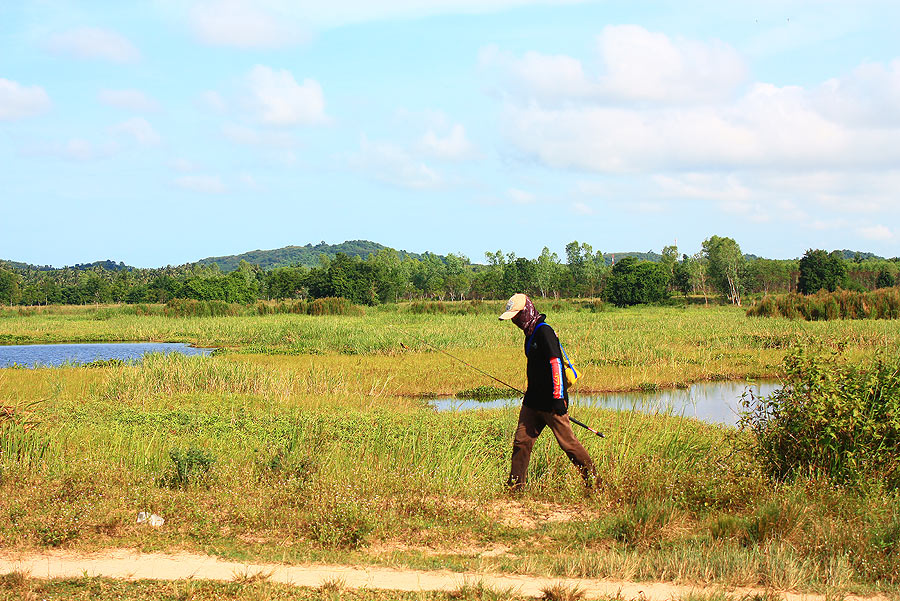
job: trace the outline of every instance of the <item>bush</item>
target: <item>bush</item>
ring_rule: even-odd
[[[192,447],[185,451],[178,449],[171,450],[169,454],[173,464],[172,469],[161,479],[161,484],[170,488],[185,488],[193,484],[198,484],[208,482],[210,474],[215,462],[215,458],[210,452]]]
[[[839,483],[854,483],[869,478],[885,483],[891,489],[900,488],[900,458],[897,454],[900,436],[900,356],[889,357],[880,352],[869,364],[855,365],[844,362],[840,350],[829,353],[797,347],[784,360],[785,386],[768,397],[746,396],[739,426],[752,434],[754,451],[773,478],[783,481],[798,475],[824,475]]]

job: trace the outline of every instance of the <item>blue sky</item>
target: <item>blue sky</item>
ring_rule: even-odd
[[[334,0],[328,3],[279,0],[150,0],[141,2],[26,0],[0,4],[0,258],[58,266],[109,258],[145,268],[286,245],[367,239],[410,251],[458,252],[482,262],[485,250],[535,258],[545,246],[564,257],[564,244],[576,239],[604,252],[657,250],[674,243],[690,255],[712,234],[734,237],[745,252],[776,258],[800,257],[807,248],[868,250],[885,256],[900,256],[900,44],[894,30],[900,19],[900,4],[885,1],[623,2],[496,0]]]

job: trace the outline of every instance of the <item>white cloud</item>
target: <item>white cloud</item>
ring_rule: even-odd
[[[753,196],[753,191],[749,188],[734,174],[726,174],[689,173],[676,176],[661,174],[654,175],[652,179],[662,193],[668,196],[696,199],[732,202],[746,202]]]
[[[255,128],[232,123],[225,123],[222,128],[222,132],[225,137],[233,141],[241,144],[257,146],[264,146],[283,149],[289,149],[297,146],[297,142],[294,136],[290,133],[282,131],[276,131],[262,130]]]
[[[250,98],[250,104],[258,120],[266,125],[279,125],[320,124],[328,121],[325,111],[325,102],[321,86],[317,81],[307,78],[299,85],[289,70],[274,70],[268,66],[257,65],[249,73],[246,80]]]
[[[125,136],[131,138],[140,145],[145,146],[158,145],[162,139],[147,120],[139,117],[135,117],[118,124],[111,128],[111,132],[115,135]]]
[[[64,142],[36,142],[22,148],[21,153],[26,156],[37,157],[51,157],[65,160],[81,162],[107,158],[118,152],[118,146],[113,142],[98,144],[83,138],[72,138]]]
[[[583,215],[591,215],[595,214],[595,210],[591,206],[586,203],[579,201],[572,203],[572,208],[576,214]]]
[[[606,27],[597,39],[599,71],[591,76],[577,58],[528,52],[518,58],[491,47],[482,50],[481,65],[498,71],[496,79],[503,87],[502,128],[516,149],[552,167],[607,173],[651,172],[676,169],[694,171],[755,168],[777,170],[837,170],[891,168],[900,161],[900,58],[888,64],[868,63],[843,76],[811,89],[758,82],[747,84],[743,59],[731,48],[721,43],[676,39],[635,26]]]
[[[134,89],[123,89],[117,90],[105,89],[98,92],[98,100],[102,103],[106,105],[138,112],[154,112],[159,110],[160,106],[156,100],[148,96],[142,91]]]
[[[269,48],[292,45],[306,42],[309,37],[296,14],[286,6],[279,6],[279,3],[241,0],[218,0],[211,2],[204,2],[192,7],[190,18],[195,32],[203,42],[214,45],[248,48],[260,47]]]
[[[860,235],[869,240],[883,241],[892,239],[894,238],[894,234],[891,229],[883,225],[873,225],[875,226],[861,227],[857,229],[857,230]]]
[[[723,42],[715,41],[706,43],[681,39],[672,39],[664,34],[650,32],[640,26],[626,25],[605,27],[597,38],[596,74],[589,74],[581,60],[565,55],[551,55],[528,51],[519,58],[494,46],[483,47],[478,57],[480,66],[507,83],[513,95],[535,100],[544,105],[562,105],[585,102],[592,102],[607,105],[641,102],[665,105],[716,102],[731,97],[747,76],[747,67],[737,51]]]
[[[829,119],[852,126],[865,127],[900,127],[900,59],[895,59],[886,65],[879,63],[864,63],[845,76],[828,80],[812,93],[812,101],[818,110]]]
[[[0,77],[0,121],[18,119],[37,115],[46,111],[51,107],[51,101],[45,90],[40,86],[25,86],[14,81]]]
[[[188,191],[210,194],[221,194],[227,192],[227,187],[221,180],[220,176],[198,175],[177,177],[174,181],[175,185]]]
[[[510,188],[507,192],[508,197],[513,203],[520,204],[530,204],[535,202],[536,198],[534,194],[517,188]]]
[[[723,106],[624,108],[601,106],[579,106],[545,108],[532,104],[518,105],[510,103],[505,106],[503,125],[509,140],[520,149],[553,167],[585,169],[600,172],[626,172],[672,169],[710,169],[751,167],[773,169],[848,169],[876,166],[891,166],[900,161],[900,132],[890,128],[851,128],[830,120],[812,108],[808,95],[800,87],[781,88],[767,84],[757,84],[735,104]]]
[[[227,112],[227,104],[221,95],[215,91],[209,90],[200,94],[196,102],[202,107],[213,111],[220,114]]]
[[[360,153],[350,158],[351,165],[369,174],[377,180],[404,188],[421,189],[433,188],[442,185],[443,180],[439,173],[415,158],[402,148],[391,143],[369,141],[366,136],[362,136],[360,143]]]
[[[662,33],[654,33],[635,25],[607,26],[598,37],[597,42],[600,58],[604,68],[600,78],[600,86],[604,94],[630,101],[639,100],[667,103],[707,101],[727,98],[746,79],[747,69],[743,60],[733,48],[721,41],[702,42],[683,39],[673,39]]]
[[[126,63],[138,61],[141,53],[128,39],[116,32],[105,29],[90,27],[83,27],[56,34],[49,39],[49,48],[55,52],[69,55],[83,59],[100,59],[118,63]]]
[[[169,161],[169,166],[174,170],[181,172],[190,172],[199,169],[199,164],[193,161],[183,158],[177,158]]]
[[[447,136],[443,137],[438,136],[433,130],[429,129],[422,139],[422,146],[427,153],[437,158],[451,160],[464,160],[472,157],[475,151],[473,146],[466,137],[465,128],[460,124],[455,124]]]
[[[239,175],[238,179],[241,184],[248,188],[254,189],[258,189],[261,187],[258,183],[253,175],[248,173],[243,173]]]
[[[502,51],[496,46],[486,46],[479,53],[479,65],[493,74],[499,70],[499,76],[512,88],[514,93],[537,99],[543,103],[552,104],[564,98],[570,100],[588,97],[598,92],[597,83],[589,80],[584,71],[581,61],[565,55],[547,55],[536,52],[527,52],[520,58],[516,58],[512,53]]]

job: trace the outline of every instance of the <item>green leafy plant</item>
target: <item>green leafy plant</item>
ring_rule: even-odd
[[[162,484],[171,488],[185,488],[191,485],[204,483],[208,482],[212,470],[215,463],[215,457],[209,452],[198,448],[192,447],[186,450],[176,449],[170,450],[169,455],[173,464],[169,472],[162,479]]]
[[[870,362],[855,365],[844,360],[841,347],[829,352],[799,346],[784,358],[785,386],[768,397],[745,396],[740,427],[752,434],[754,451],[774,479],[784,480],[799,474],[823,474],[841,483],[857,482],[866,477],[881,479],[889,488],[900,488],[900,460],[896,452],[900,441],[900,357],[879,352]]]

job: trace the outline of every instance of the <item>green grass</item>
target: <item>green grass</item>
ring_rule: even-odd
[[[134,315],[125,307],[53,307],[22,317],[12,314],[0,320],[0,343],[55,342],[168,341],[220,347],[260,364],[298,371],[327,368],[329,372],[350,377],[364,375],[398,395],[450,394],[493,382],[431,348],[440,348],[520,388],[523,384],[522,334],[510,323],[498,323],[493,314],[416,314],[403,304],[368,308],[364,316],[256,315],[225,317],[172,318],[159,315]],[[740,307],[643,307],[594,313],[576,303],[537,301],[538,309],[546,311],[581,376],[576,386],[578,391],[638,390],[646,386],[673,387],[696,381],[774,376],[787,348],[796,342],[818,339],[846,344],[850,353],[864,358],[876,349],[900,347],[900,322],[889,320],[806,322],[778,318],[748,319]]]
[[[786,587],[804,590],[859,592],[898,591],[900,501],[876,483],[844,488],[815,477],[773,485],[736,431],[676,417],[581,408],[577,417],[603,430],[608,438],[581,437],[602,475],[599,490],[586,497],[578,475],[548,433],[537,440],[525,494],[510,500],[502,485],[507,477],[515,408],[438,414],[413,395],[454,392],[482,384],[471,371],[388,326],[393,324],[517,384],[522,379],[521,333],[489,315],[412,314],[395,307],[370,310],[363,317],[284,315],[176,319],[112,314],[107,320],[90,319],[90,310],[0,319],[0,333],[37,339],[44,333],[56,339],[182,340],[229,346],[230,352],[210,357],[152,356],[139,365],[0,371],[0,405],[14,406],[29,428],[6,419],[0,426],[0,546],[15,549],[138,547],[147,550],[187,549],[242,559],[278,561],[321,561],[573,576]],[[863,358],[898,341],[898,324],[890,322],[795,322],[749,319],[731,308],[650,308],[594,313],[563,305],[551,318],[576,363],[594,388],[624,388],[777,370],[778,362],[795,339],[846,342],[850,358]],[[134,523],[139,510],[162,514],[167,524],[158,530]],[[482,553],[503,546],[509,555]]]

